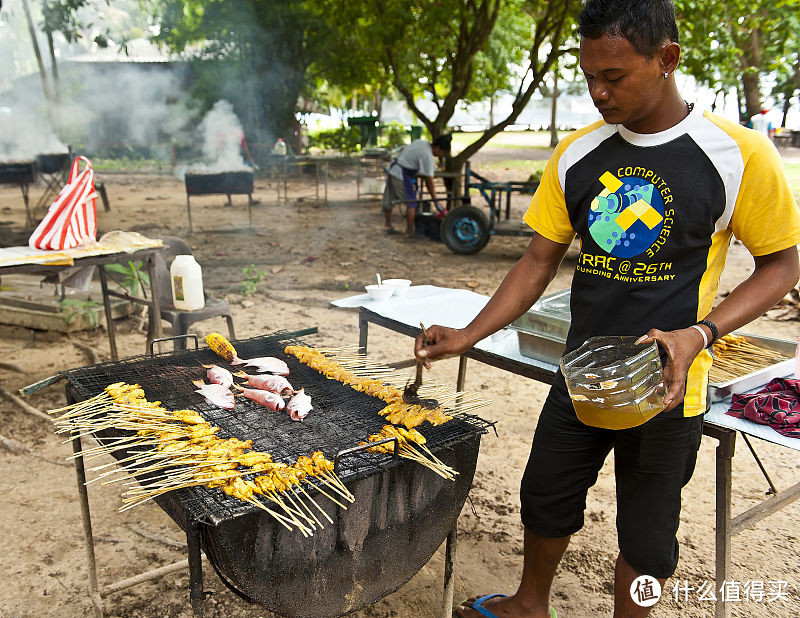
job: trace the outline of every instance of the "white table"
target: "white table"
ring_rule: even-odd
[[[718,441],[716,452],[716,557],[715,574],[718,585],[727,580],[731,562],[731,540],[734,535],[746,529],[800,497],[800,482],[778,493],[747,436],[756,437],[800,452],[800,439],[783,436],[770,427],[727,415],[730,399],[714,403],[704,417],[703,434]],[[359,308],[359,348],[366,354],[369,322],[415,338],[421,331],[419,324],[436,324],[457,328],[465,327],[488,302],[489,297],[469,291],[424,285],[411,287],[403,297],[391,297],[388,301],[373,301],[365,294],[334,300],[331,304],[339,308]],[[504,329],[478,343],[460,358],[456,389],[463,390],[468,358],[547,383],[552,384],[557,366],[520,355],[517,333],[509,329]],[[741,434],[769,484],[771,496],[755,506],[733,517],[731,512],[732,464],[737,434]],[[455,529],[448,538],[445,580],[445,612],[452,599],[452,554],[455,538]],[[731,612],[729,601],[716,602],[715,613],[716,618],[728,618]]]

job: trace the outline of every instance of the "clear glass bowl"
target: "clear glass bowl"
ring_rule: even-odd
[[[656,343],[635,345],[636,337],[603,336],[589,339],[579,348],[563,356],[559,362],[578,418],[587,425],[610,429],[624,429],[634,427],[642,424],[663,410],[663,400],[665,393],[662,368]]]

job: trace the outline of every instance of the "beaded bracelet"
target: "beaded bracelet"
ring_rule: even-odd
[[[719,333],[717,326],[713,322],[709,320],[704,320],[697,321],[696,325],[705,325],[710,329],[712,336],[706,347],[712,346],[714,342],[718,339]]]

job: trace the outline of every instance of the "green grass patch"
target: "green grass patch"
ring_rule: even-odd
[[[157,159],[137,158],[102,158],[96,157],[92,159],[92,167],[97,171],[141,171],[156,170],[160,171],[170,169],[170,162]]]
[[[498,147],[506,149],[549,149],[550,137],[549,131],[505,131],[494,135],[484,147]],[[479,138],[482,133],[473,132],[453,133],[453,148],[457,151],[462,149]],[[570,133],[568,132],[558,132],[559,139]]]
[[[800,202],[800,162],[790,161],[784,161],[785,172],[792,192],[796,201]]]
[[[543,160],[524,160],[511,159],[476,163],[472,166],[480,173],[484,171],[513,170],[523,172],[527,175],[543,170],[547,162]]]

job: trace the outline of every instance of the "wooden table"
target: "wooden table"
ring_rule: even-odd
[[[162,335],[159,300],[155,291],[159,289],[157,271],[154,266],[154,256],[162,251],[164,247],[150,247],[131,252],[119,252],[75,258],[71,264],[59,264],[34,262],[4,266],[0,266],[0,279],[6,274],[38,274],[43,275],[56,274],[67,269],[89,266],[98,266],[110,349],[112,360],[119,359],[115,337],[115,328],[111,310],[111,298],[118,298],[150,307],[154,322],[152,326],[153,339],[159,339]],[[139,297],[109,289],[108,282],[108,274],[104,267],[110,264],[126,264],[130,262],[143,262],[149,276],[151,293],[149,298],[144,295]]]
[[[800,481],[780,492],[773,485],[748,436],[761,438],[800,451],[800,440],[784,437],[768,427],[726,415],[730,400],[714,403],[704,419],[703,435],[717,440],[715,474],[716,497],[715,570],[718,595],[721,582],[727,581],[731,568],[731,545],[732,537],[800,498]],[[370,301],[366,294],[333,301],[334,306],[359,308],[359,348],[366,354],[369,323],[412,337],[420,333],[419,322],[463,328],[483,307],[490,298],[465,290],[454,290],[432,286],[411,287],[406,297],[382,302]],[[486,364],[551,385],[558,367],[520,355],[515,331],[505,330],[480,342],[460,357],[456,388],[463,391],[468,358]],[[757,505],[735,516],[731,510],[732,469],[737,433],[741,434],[767,481],[772,495]],[[452,566],[451,557],[455,550],[456,529],[448,537],[447,559],[450,569],[445,578],[445,596],[443,616],[448,616],[452,606]],[[715,603],[715,618],[730,618],[732,604],[725,599]]]

